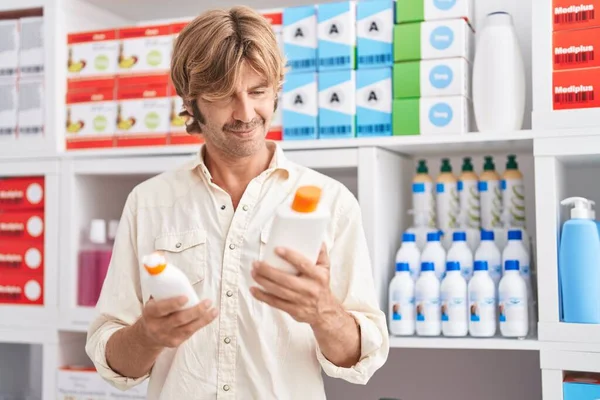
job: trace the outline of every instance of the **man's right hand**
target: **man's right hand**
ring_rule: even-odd
[[[218,309],[211,308],[211,301],[208,299],[193,307],[180,311],[180,309],[187,301],[187,297],[178,297],[176,298],[161,300],[150,299],[144,307],[142,316],[138,322],[139,324],[140,332],[143,336],[148,347],[157,349],[177,347],[185,341],[200,329],[211,323],[218,316]]]

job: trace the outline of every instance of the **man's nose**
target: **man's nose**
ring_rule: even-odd
[[[233,118],[244,123],[249,123],[255,118],[256,114],[252,103],[249,98],[245,95],[241,95],[236,99],[234,111]]]

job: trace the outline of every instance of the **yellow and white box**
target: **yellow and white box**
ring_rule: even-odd
[[[103,31],[94,31],[77,33],[68,35],[68,58],[67,63],[68,79],[84,78],[89,79],[93,77],[111,76],[117,74],[117,61],[119,53],[119,43],[116,30],[107,30]]]
[[[19,21],[15,19],[16,20],[0,20],[0,78],[10,76],[16,76],[18,72],[19,48]]]
[[[169,70],[173,45],[172,25],[164,25],[144,26],[121,29],[118,32],[120,43],[117,57],[119,74],[134,74],[164,72]]]
[[[21,76],[26,75],[37,75],[44,72],[44,60],[45,56],[44,45],[44,22],[43,17],[29,17],[20,19],[19,60],[19,71]]]
[[[17,82],[16,77],[11,78],[6,78],[0,81],[0,141],[9,140],[13,140],[16,139],[18,111],[18,105]]]

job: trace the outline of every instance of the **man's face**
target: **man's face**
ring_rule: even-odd
[[[203,135],[206,142],[214,146],[224,154],[230,157],[247,157],[257,153],[263,146],[274,112],[275,91],[265,78],[257,74],[246,62],[240,69],[241,79],[235,93],[229,98],[213,102],[209,102],[199,97],[197,103],[200,113],[204,116],[205,124],[201,125]]]

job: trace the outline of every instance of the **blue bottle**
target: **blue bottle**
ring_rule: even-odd
[[[574,206],[571,210],[571,218],[564,223],[560,240],[558,268],[563,311],[563,321],[569,323],[577,323],[600,324],[600,239],[596,223],[592,218],[590,201],[584,198],[574,197],[563,200],[560,204]]]

